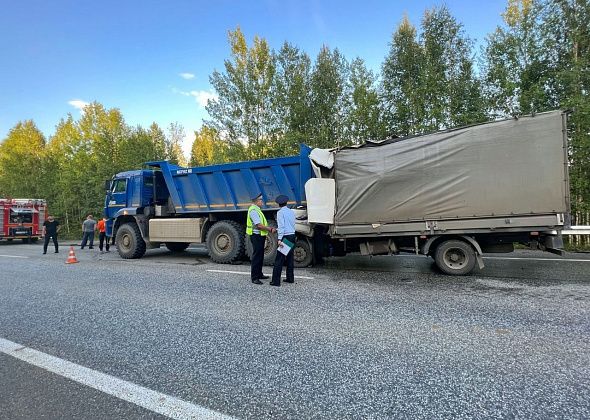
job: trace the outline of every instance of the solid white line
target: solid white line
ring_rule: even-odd
[[[564,261],[575,262],[590,262],[590,259],[582,259],[550,258],[538,258],[516,257],[484,257],[486,256],[482,257],[485,259],[508,260],[518,260],[541,261],[559,261],[566,262]]]
[[[30,258],[26,256],[22,256],[6,255],[0,255],[0,257],[11,258],[25,258],[23,259]]]
[[[191,403],[123,380],[71,362],[49,355],[2,338],[0,338],[0,353],[6,354],[53,373],[85,385],[102,392],[145,408],[152,411],[174,419],[233,419],[223,414]]]
[[[250,272],[237,271],[221,270],[216,270],[208,269],[207,271],[209,272],[226,273],[244,275],[250,275]],[[314,278],[315,277],[301,276],[295,275],[294,277],[296,278],[313,280]]]

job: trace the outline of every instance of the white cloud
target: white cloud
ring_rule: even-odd
[[[191,73],[185,72],[184,73],[180,73],[179,76],[186,80],[190,80],[196,77],[195,76],[195,75]]]
[[[174,93],[179,94],[185,96],[190,96],[192,95],[188,92],[182,91],[174,87],[172,89],[173,94]]]
[[[207,104],[209,100],[217,100],[219,96],[215,93],[210,91],[190,91],[190,95],[194,97],[195,97],[196,101],[199,105],[200,107],[204,108]]]
[[[89,103],[82,100],[77,99],[73,99],[75,100],[71,100],[67,103],[75,108],[79,109],[81,114],[85,113],[84,112],[84,108],[89,105]]]

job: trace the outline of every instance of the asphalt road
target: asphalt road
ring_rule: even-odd
[[[385,418],[437,419],[458,418],[590,418],[590,254],[570,254],[565,260],[546,253],[520,252],[485,260],[487,268],[469,277],[455,278],[438,274],[430,259],[418,256],[377,258],[349,257],[326,262],[325,266],[296,270],[297,282],[277,288],[250,284],[247,265],[219,265],[211,263],[201,247],[175,256],[163,250],[152,250],[142,260],[121,260],[117,254],[75,249],[79,264],[66,265],[67,247],[58,254],[41,255],[41,245],[0,244],[0,339],[97,372],[178,399],[196,407],[238,418],[266,419]],[[125,393],[115,396],[0,352],[0,419],[165,418],[128,400]]]

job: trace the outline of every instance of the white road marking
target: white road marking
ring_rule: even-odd
[[[220,270],[216,270],[208,269],[207,271],[209,272],[226,273],[244,275],[250,275],[250,272],[238,271]],[[299,276],[295,275],[294,277],[300,279],[307,279],[312,280],[316,278],[312,277],[304,276]]]
[[[11,258],[22,258],[26,259],[30,257],[26,256],[22,256],[6,255],[0,255],[0,257]]]
[[[509,260],[518,260],[541,261],[557,261],[582,262],[590,262],[590,259],[578,259],[556,258],[538,258],[516,257],[488,257],[485,256],[482,258],[486,259]]]
[[[52,356],[5,339],[0,338],[0,352],[84,385],[155,412],[174,419],[234,419],[231,417],[223,414],[189,402],[149,389],[101,372]]]

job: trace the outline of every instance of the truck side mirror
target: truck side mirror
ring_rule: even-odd
[[[106,180],[104,186],[106,192],[109,192],[111,189],[111,182],[110,180]]]

